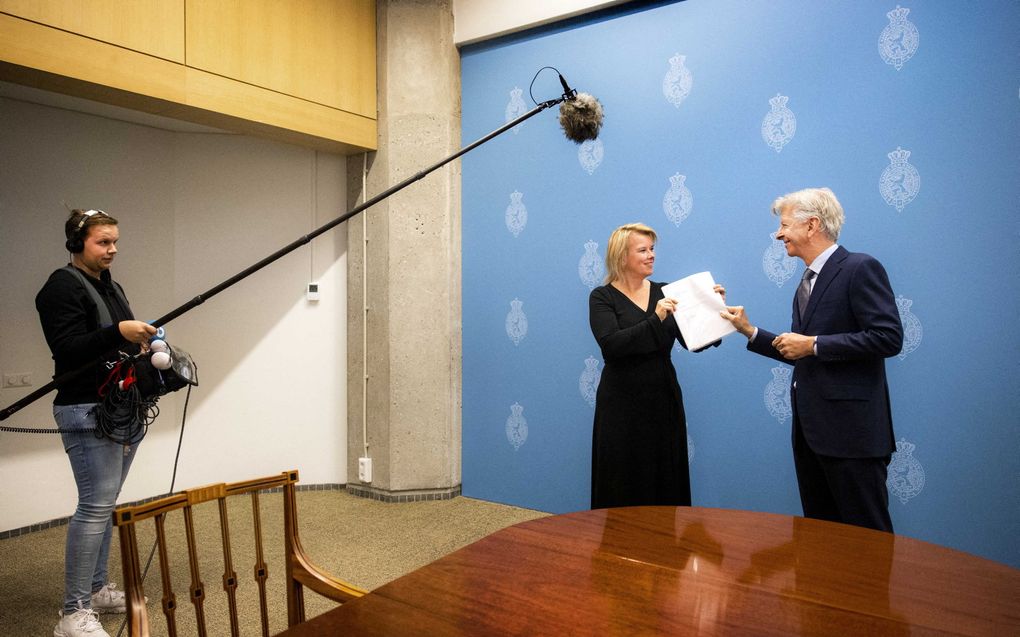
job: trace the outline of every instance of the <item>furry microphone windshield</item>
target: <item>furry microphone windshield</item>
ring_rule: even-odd
[[[564,101],[560,107],[559,122],[567,138],[579,144],[583,142],[597,138],[603,121],[603,110],[601,105],[595,97],[586,93],[579,93],[572,98]]]

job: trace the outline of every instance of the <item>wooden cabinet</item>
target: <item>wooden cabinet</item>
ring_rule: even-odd
[[[244,133],[263,136],[340,153],[358,152],[376,147],[376,47],[374,0],[303,0],[294,3],[277,0],[0,0],[0,79]]]
[[[184,0],[0,0],[0,12],[131,50],[184,64]]]

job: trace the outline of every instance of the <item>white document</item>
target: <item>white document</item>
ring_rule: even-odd
[[[674,316],[688,349],[694,351],[702,348],[736,331],[735,327],[719,315],[725,308],[725,304],[721,296],[712,290],[715,284],[710,272],[706,272],[694,274],[664,286],[663,291],[665,297],[677,299],[677,304]]]

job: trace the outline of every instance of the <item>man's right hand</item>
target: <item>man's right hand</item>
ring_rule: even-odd
[[[743,306],[726,306],[726,309],[719,313],[721,317],[729,321],[740,333],[749,338],[754,332],[754,327],[750,324]]]

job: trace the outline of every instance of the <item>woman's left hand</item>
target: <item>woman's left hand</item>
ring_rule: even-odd
[[[151,325],[142,321],[134,320],[126,320],[118,322],[118,328],[121,334],[126,341],[140,344],[144,342],[148,342],[156,333],[158,329]]]
[[[663,321],[671,314],[675,311],[677,302],[676,299],[668,297],[661,299],[657,302],[655,312],[659,319]]]
[[[724,302],[725,303],[726,296],[725,289],[722,285],[718,284],[713,286],[713,291],[719,294]]]

